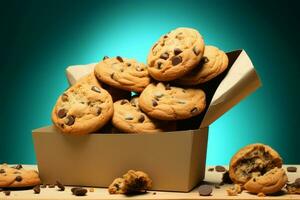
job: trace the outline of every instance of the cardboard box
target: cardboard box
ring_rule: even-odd
[[[188,192],[192,189],[204,178],[208,133],[208,126],[236,104],[259,87],[261,83],[257,74],[249,58],[244,50],[239,50],[227,53],[229,60],[229,67],[223,74],[203,86],[207,96],[207,109],[200,116],[178,122],[179,127],[182,131],[169,132],[149,134],[112,134],[98,133],[82,136],[78,136],[64,135],[60,133],[52,126],[37,129],[33,131],[33,138],[39,172],[41,178],[44,183],[54,183],[58,180],[67,185],[76,185],[100,187],[106,187],[111,183],[113,179],[120,176],[130,169],[141,170],[147,172],[153,180],[153,190],[176,191]],[[67,68],[67,76],[70,83],[74,84],[83,74],[87,74],[93,70],[93,64],[86,66],[73,66]]]

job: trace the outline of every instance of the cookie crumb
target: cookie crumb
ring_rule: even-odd
[[[156,192],[153,192],[153,195],[156,195]]]
[[[64,191],[65,190],[65,186],[61,183],[58,181],[56,181],[56,184],[59,189],[59,191]]]
[[[40,185],[38,185],[33,188],[34,194],[40,194]]]
[[[226,190],[229,197],[230,196],[236,196],[242,192],[242,189],[240,185],[239,184],[235,184],[234,186],[229,188]]]
[[[12,191],[6,190],[2,192],[7,196],[10,196],[11,192]]]
[[[261,192],[256,195],[259,197],[263,197],[267,196],[263,193]]]
[[[89,192],[94,192],[94,188],[89,188]]]

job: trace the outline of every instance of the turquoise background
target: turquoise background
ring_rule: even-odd
[[[141,61],[145,62],[149,49],[159,36],[177,27],[183,26],[196,28],[201,32],[207,44],[215,45],[226,51],[243,48],[247,51],[263,81],[263,87],[228,112],[211,126],[209,138],[207,164],[227,164],[230,158],[238,149],[247,144],[257,142],[262,142],[270,145],[280,152],[286,163],[300,163],[299,144],[299,100],[300,96],[299,83],[299,31],[297,27],[299,16],[299,8],[293,1],[277,3],[272,1],[119,1],[32,1],[9,1],[1,3],[1,70],[0,75],[1,103],[0,162],[17,163],[36,163],[31,134],[31,130],[51,123],[50,118],[51,109],[60,93],[68,86],[65,76],[65,68],[70,65],[77,64],[83,64],[99,61],[104,55],[113,56],[120,55],[126,57],[134,57]]]

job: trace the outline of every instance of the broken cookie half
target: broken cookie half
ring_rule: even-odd
[[[252,144],[245,147],[239,150],[232,158],[230,162],[229,171],[229,175],[232,181],[237,184],[244,184],[252,178],[264,175],[266,173],[272,169],[276,167],[281,169],[282,164],[282,160],[279,154],[273,149],[269,146],[262,144],[256,143],[258,144]]]
[[[116,178],[109,187],[108,190],[110,194],[127,194],[144,193],[152,187],[152,181],[149,176],[145,173],[141,171],[138,171],[130,170],[125,174],[124,173],[123,178]]]

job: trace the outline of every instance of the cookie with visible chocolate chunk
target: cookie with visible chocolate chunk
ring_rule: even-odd
[[[205,109],[206,103],[206,96],[203,90],[194,88],[185,88],[175,87],[159,82],[161,83],[155,84],[153,83],[147,86],[141,94],[139,98],[139,105],[142,111],[143,111],[149,116],[156,119],[165,120],[177,120],[190,118],[194,116],[198,115]]]
[[[34,170],[26,169],[25,169],[20,165],[13,167],[11,167],[6,164],[2,164],[1,166],[0,164],[0,188],[13,188],[28,187],[32,187],[37,185],[41,183],[38,172]]]
[[[176,82],[182,85],[196,85],[207,82],[208,81],[214,78],[220,74],[225,71],[225,70],[228,66],[229,61],[227,55],[221,50],[216,47],[212,46],[205,46],[204,54],[201,60],[197,66],[193,70],[182,77],[179,78]]]
[[[139,171],[130,170],[125,174],[124,174],[122,178],[119,178],[115,179],[109,187],[108,190],[110,194],[126,194],[143,193],[152,188],[152,181],[149,176],[145,172]]]
[[[113,114],[113,103],[112,98],[109,93],[100,86],[98,82],[93,73],[92,73],[78,82],[63,93],[58,99],[53,109],[52,114],[52,120],[55,126],[63,133],[79,135],[80,134],[86,134],[91,133],[99,129],[106,124],[106,122],[110,120]]]
[[[200,61],[204,53],[205,45],[202,37],[198,31],[194,29],[190,28],[178,28],[173,30],[167,34],[160,37],[160,38],[154,45],[151,49],[148,56],[148,70],[151,76],[155,79],[161,81],[167,81],[174,80],[184,75],[193,69]]]
[[[172,121],[160,121],[149,117],[144,113],[140,110],[138,103],[138,97],[134,97],[130,102],[126,99],[120,100],[114,103],[114,114],[112,120],[112,124],[117,128],[122,131],[129,133],[146,133],[157,132],[172,131],[176,130],[176,126],[174,122]]]
[[[237,184],[244,184],[252,178],[264,175],[266,173],[276,167],[281,169],[282,163],[282,159],[278,153],[273,149],[270,146],[258,143],[254,144],[251,144],[244,147],[237,152],[232,158],[230,162],[229,169],[229,175],[232,181]]]
[[[278,192],[284,187],[287,182],[288,179],[284,169],[275,167],[264,174],[260,176],[254,177],[253,177],[248,181],[244,184],[244,188],[251,193],[260,194],[258,193],[268,194],[272,194]]]
[[[117,88],[128,91],[141,92],[149,84],[151,80],[146,65],[137,61],[134,59],[123,58],[119,56],[112,58],[104,57],[102,61],[98,63],[95,67],[95,75],[100,81]]]

